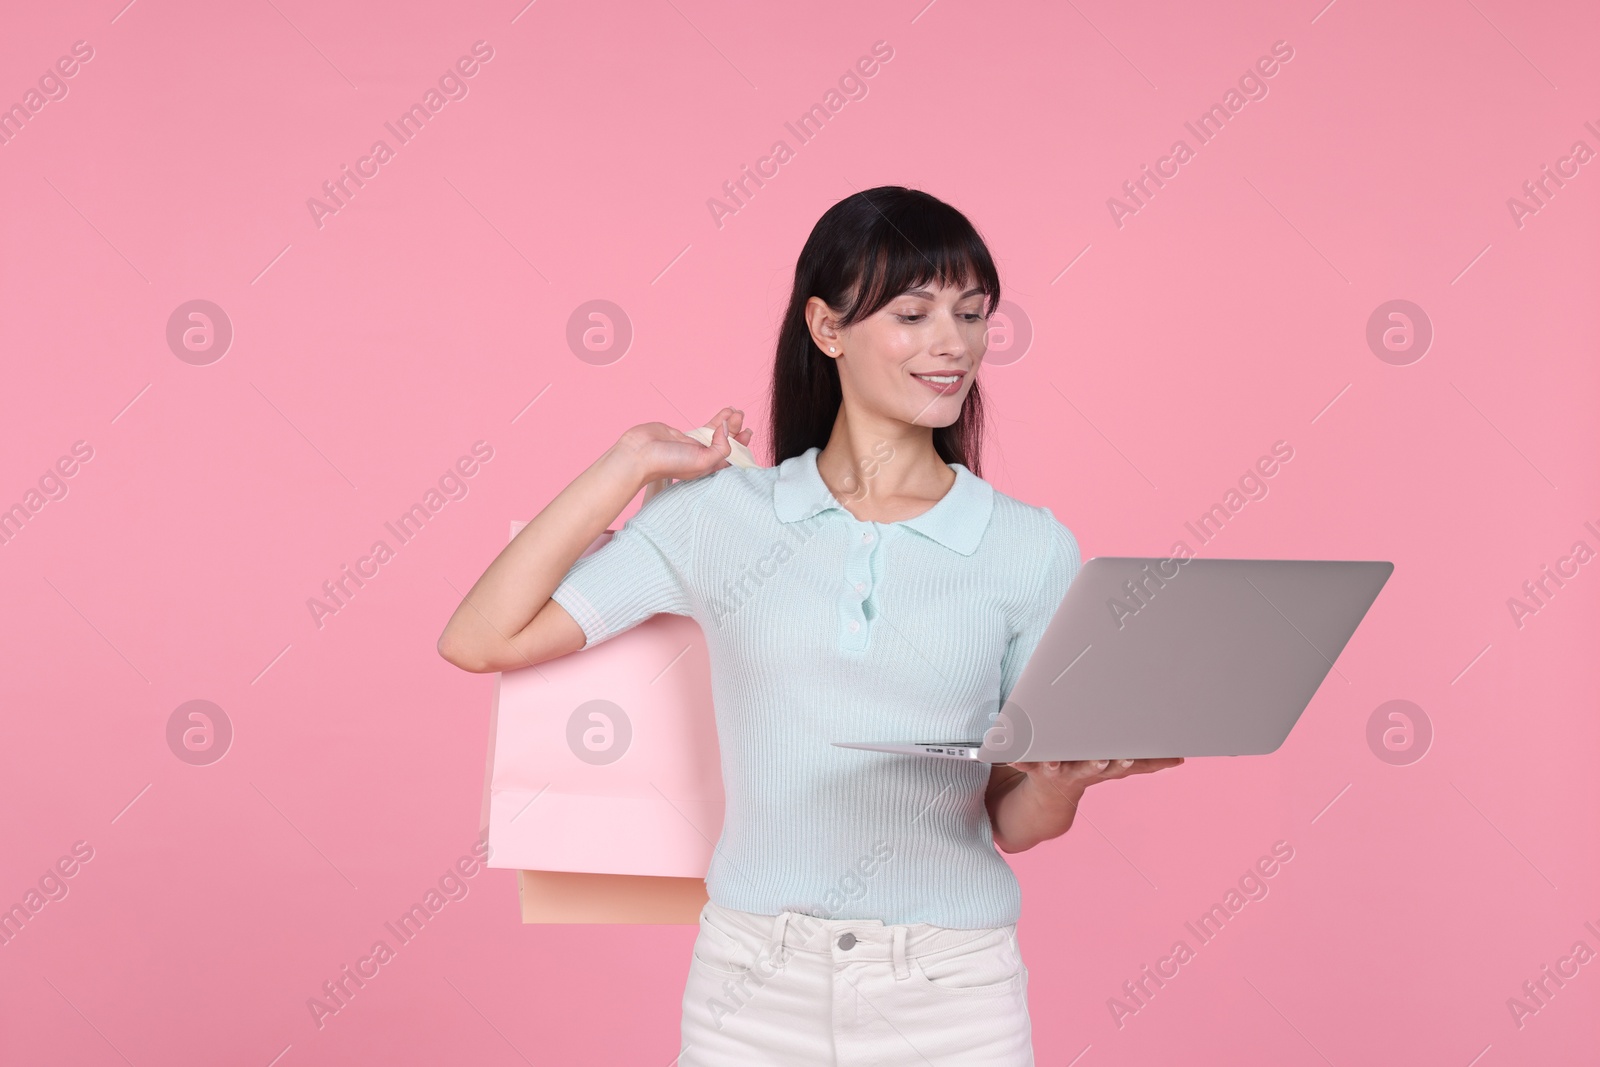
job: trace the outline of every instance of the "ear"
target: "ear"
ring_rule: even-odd
[[[820,348],[824,355],[837,359],[842,353],[843,346],[834,323],[834,313],[821,298],[813,296],[807,301],[806,310],[807,323],[813,342]]]

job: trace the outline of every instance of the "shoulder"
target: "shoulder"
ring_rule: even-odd
[[[777,473],[775,468],[741,468],[729,466],[692,479],[675,482],[652,497],[640,509],[635,517],[646,524],[658,521],[699,517],[710,511],[726,517],[730,513],[750,508],[764,500],[767,508],[771,508],[772,485]]]
[[[1064,567],[1074,575],[1080,562],[1079,546],[1071,529],[1060,521],[1049,507],[1032,505],[995,489],[993,494],[992,531],[1005,551],[1026,553],[1028,558]]]
[[[1019,611],[1028,619],[1048,618],[1081,570],[1081,554],[1076,538],[1070,528],[1060,521],[1049,507],[1032,505],[996,490],[990,531],[995,537],[995,552],[1009,574],[1015,575],[1013,591]]]

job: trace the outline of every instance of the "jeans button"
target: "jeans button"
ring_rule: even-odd
[[[857,941],[857,939],[853,933],[847,932],[840,936],[837,943],[841,949],[848,950],[852,948]]]

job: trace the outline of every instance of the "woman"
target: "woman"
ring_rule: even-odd
[[[595,645],[662,611],[696,617],[706,634],[727,803],[683,999],[681,1064],[1032,1064],[1031,1029],[1015,926],[1021,907],[1017,879],[996,850],[1018,852],[1066,832],[1087,786],[1180,763],[1178,759],[999,765],[834,748],[832,741],[978,737],[989,727],[1081,564],[1075,537],[1050,512],[999,493],[980,477],[981,400],[977,378],[1000,283],[988,250],[963,214],[921,191],[883,186],[841,200],[818,221],[801,253],[777,348],[770,400],[771,467],[730,467],[731,440],[751,441],[740,409],[720,410],[709,447],[660,422],[635,426],[553,500],[500,554],[455,612],[438,644],[447,660],[474,672],[517,668]],[[599,552],[578,558],[643,487],[661,487]]]

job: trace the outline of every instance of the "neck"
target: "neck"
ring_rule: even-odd
[[[847,407],[842,405],[828,442],[817,456],[818,472],[834,496],[862,521],[895,521],[923,512],[944,497],[955,481],[955,472],[936,453],[931,427],[908,424],[897,420],[851,418]]]

